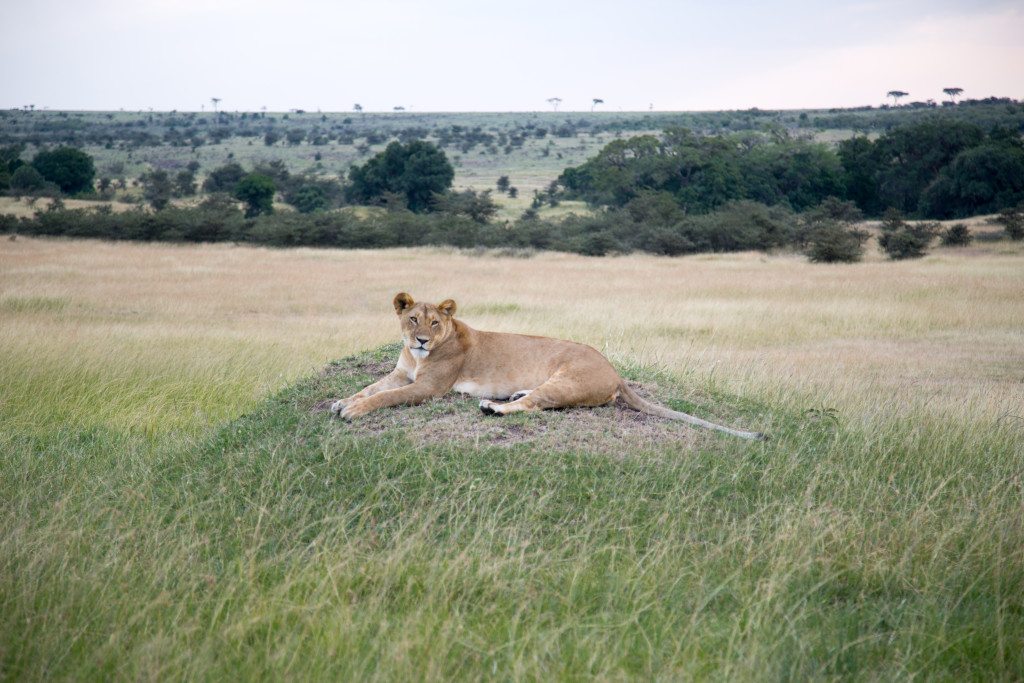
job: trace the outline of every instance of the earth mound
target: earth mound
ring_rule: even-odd
[[[318,382],[327,393],[309,409],[332,421],[336,428],[355,436],[371,437],[396,432],[402,433],[416,445],[454,444],[475,448],[527,444],[548,450],[597,452],[615,455],[639,451],[692,450],[710,438],[720,438],[710,432],[679,422],[640,413],[619,402],[598,408],[578,408],[519,414],[501,417],[482,415],[477,399],[453,392],[417,406],[401,406],[375,411],[350,423],[330,415],[329,408],[335,399],[355,392],[391,371],[400,347],[391,344],[376,351],[346,358],[331,364],[322,371]],[[630,386],[647,399],[664,404],[675,398],[654,382],[631,382]],[[697,397],[688,391],[687,402],[714,403],[708,396]],[[702,413],[706,419],[730,419]]]

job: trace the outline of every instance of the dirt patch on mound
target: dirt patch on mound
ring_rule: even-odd
[[[352,422],[331,418],[336,428],[358,436],[377,436],[390,432],[401,432],[417,445],[454,444],[470,447],[510,446],[527,443],[546,450],[595,452],[615,455],[646,450],[692,450],[710,436],[707,431],[693,428],[683,423],[640,413],[621,403],[595,408],[578,408],[518,414],[504,417],[482,415],[476,399],[455,392],[417,406],[402,406],[375,411]],[[340,389],[335,396],[345,395],[341,387],[356,379],[362,380],[371,375],[367,383],[383,376],[393,368],[393,362],[362,357],[329,366],[321,376]],[[659,387],[630,382],[631,386],[642,396],[656,402],[661,402]],[[329,415],[329,409],[335,398],[318,401],[311,411]]]

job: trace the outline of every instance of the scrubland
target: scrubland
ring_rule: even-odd
[[[18,239],[0,246],[0,678],[622,678],[627,676],[713,679],[876,678],[1016,679],[1024,676],[1024,296],[1024,247],[995,240],[894,264],[873,253],[859,265],[813,265],[796,255],[747,253],[670,258],[639,256],[592,258],[545,252],[531,257],[439,250],[352,251]],[[398,331],[389,300],[400,289],[425,299],[455,298],[462,318],[476,327],[571,338],[600,348],[632,379],[648,383],[673,407],[771,433],[770,442],[753,445],[703,433],[682,444],[606,452],[580,447],[551,450],[522,439],[513,444],[421,443],[395,427],[373,435],[328,419],[312,406],[373,379],[358,359],[322,373],[329,361],[350,355],[380,364]],[[470,402],[416,407],[417,423],[453,410],[476,419]],[[572,429],[557,413],[540,417],[554,429]],[[528,431],[532,416],[509,422]]]

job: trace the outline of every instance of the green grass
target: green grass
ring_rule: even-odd
[[[0,300],[0,312],[9,313],[54,313],[63,311],[67,306],[69,302],[67,298],[49,297],[7,297]]]
[[[0,679],[255,679],[704,678],[739,680],[839,678],[1019,679],[1024,673],[1024,532],[1021,520],[1020,428],[1005,421],[983,424],[921,416],[882,424],[808,414],[784,401],[732,396],[707,386],[707,406],[768,428],[774,439],[759,445],[715,436],[691,454],[659,450],[602,455],[578,451],[543,452],[526,443],[509,447],[415,446],[398,428],[372,438],[309,409],[319,400],[352,391],[371,379],[364,371],[313,376],[269,398],[250,413],[198,436],[149,437],[142,432],[98,427],[3,431],[0,442]],[[672,378],[643,368],[626,368],[632,378],[657,380],[669,394],[685,395]],[[390,346],[346,363],[380,361],[394,354]]]

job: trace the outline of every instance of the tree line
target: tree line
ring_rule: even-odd
[[[838,148],[790,137],[782,130],[770,135],[698,135],[687,129],[669,128],[660,135],[647,135],[612,141],[595,156],[579,166],[566,169],[559,179],[567,197],[583,199],[596,206],[623,207],[654,192],[666,195],[687,213],[707,213],[731,201],[748,200],[802,211],[830,197],[853,201],[868,217],[878,217],[891,207],[918,218],[945,219],[993,212],[1024,202],[1024,145],[1018,132],[1000,127],[987,130],[975,124],[956,120],[934,119],[896,128],[875,139],[860,135],[839,143]]]
[[[828,110],[784,111],[757,109],[709,112],[579,112],[569,113],[535,112],[511,115],[367,114],[316,113],[299,110],[287,113],[251,112],[85,112],[0,110],[0,145],[30,144],[36,147],[60,145],[133,149],[162,146],[195,148],[237,138],[272,146],[355,144],[376,145],[395,140],[406,142],[429,137],[440,147],[465,152],[479,146],[491,153],[512,150],[532,138],[628,133],[682,127],[705,134],[764,130],[775,126],[791,130],[810,128],[882,132],[899,125],[933,119],[966,121],[985,127],[1001,126],[1024,131],[1024,103],[1007,98],[967,99],[953,106],[936,107],[920,101],[896,108],[871,106]]]
[[[613,141],[591,160],[566,172],[533,202],[557,204],[560,196],[579,196],[601,208],[590,216],[571,215],[561,221],[541,220],[533,207],[517,221],[496,225],[490,222],[498,209],[489,192],[451,191],[454,170],[441,149],[426,141],[395,142],[349,173],[348,182],[290,173],[282,161],[264,162],[248,171],[232,162],[213,170],[201,185],[207,197],[198,207],[173,206],[169,199],[197,192],[194,166],[173,176],[156,169],[142,178],[145,196],[156,211],[66,210],[59,199],[29,219],[0,218],[0,230],[13,233],[138,240],[233,241],[284,246],[304,245],[362,248],[427,245],[561,250],[596,256],[640,250],[663,255],[746,250],[796,249],[816,262],[857,261],[869,235],[856,226],[866,215],[884,215],[879,245],[893,258],[920,257],[939,234],[938,224],[906,221],[907,213],[941,209],[953,215],[982,207],[996,212],[1011,239],[1024,239],[1024,153],[1019,137],[1002,129],[986,131],[967,123],[929,121],[895,130],[875,140],[854,137],[837,149],[780,134],[773,136],[700,136],[684,129],[670,129],[660,135]],[[90,156],[71,147],[40,151],[30,163],[21,159],[18,148],[0,149],[0,168],[20,184],[27,176],[59,192],[91,192],[94,173]],[[963,245],[972,237],[961,224],[940,235],[946,245]],[[328,210],[349,203],[383,207],[366,216]],[[273,197],[281,196],[299,211],[274,214]],[[496,182],[499,191],[514,192],[505,175]]]
[[[350,211],[256,213],[243,210],[236,199],[226,193],[211,194],[196,207],[170,206],[155,212],[138,209],[117,213],[108,204],[96,209],[66,209],[58,199],[29,219],[0,214],[0,233],[122,240],[186,242],[232,242],[284,247],[308,246],[362,249],[417,246],[483,247],[516,251],[553,250],[596,256],[637,251],[666,255],[749,250],[789,249],[803,252],[814,262],[852,262],[861,259],[868,234],[856,226],[863,216],[852,202],[830,198],[798,215],[782,205],[769,206],[747,200],[732,201],[707,214],[687,214],[666,194],[650,194],[620,209],[611,209],[588,216],[571,215],[563,220],[545,220],[529,214],[512,223],[489,222],[489,200],[470,190],[437,203],[432,210],[418,213],[397,202],[385,209],[362,213]],[[893,259],[920,257],[939,234],[937,224],[906,221],[898,211],[892,210],[884,223],[879,243]],[[998,218],[1012,239],[1024,239],[1024,205],[1003,210]],[[966,227],[954,225],[941,234],[944,245],[966,245],[972,237]]]

